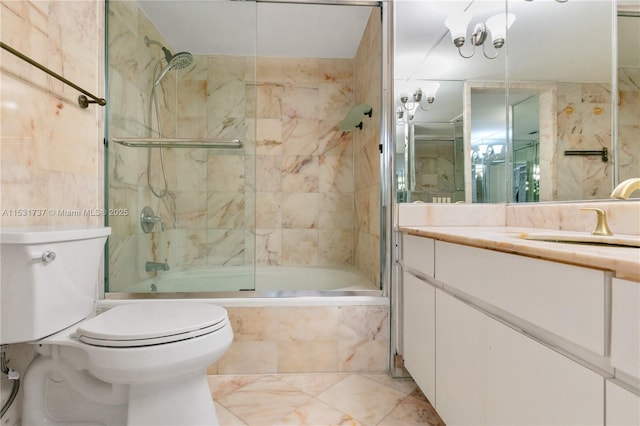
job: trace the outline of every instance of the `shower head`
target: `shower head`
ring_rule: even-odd
[[[176,69],[183,69],[190,65],[193,61],[193,57],[191,53],[187,52],[180,52],[173,55],[171,53],[167,48],[163,47],[161,48],[165,54],[165,58],[169,66]]]
[[[193,55],[188,52],[179,52],[174,55],[165,47],[161,45],[158,41],[152,40],[145,36],[145,43],[147,47],[153,44],[160,46],[165,55],[164,58],[167,63],[167,65],[153,83],[156,87],[171,69],[184,69],[193,63]]]

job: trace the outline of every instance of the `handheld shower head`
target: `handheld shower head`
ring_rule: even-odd
[[[188,52],[179,52],[174,55],[165,47],[158,42],[145,36],[145,43],[147,47],[153,44],[160,46],[165,55],[164,58],[167,63],[167,65],[153,83],[156,87],[171,69],[184,69],[193,63],[193,55]]]
[[[172,55],[170,51],[166,48],[162,46],[162,49],[165,54],[165,58],[169,66],[176,69],[183,69],[190,65],[193,61],[193,57],[191,53],[187,52],[179,52],[174,55]]]
[[[169,50],[164,47],[161,47],[165,54],[165,60],[167,61],[167,65],[162,71],[154,83],[154,86],[157,86],[165,76],[171,69],[183,69],[189,66],[193,61],[193,57],[191,53],[187,52],[180,52],[174,55],[171,54]]]

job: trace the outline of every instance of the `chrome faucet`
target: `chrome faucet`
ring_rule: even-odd
[[[630,197],[635,191],[640,190],[640,178],[630,178],[618,184],[615,188],[611,194],[611,198],[622,199],[629,199]]]
[[[148,272],[156,271],[158,270],[167,271],[170,269],[168,264],[165,259],[165,262],[149,262],[151,261],[146,262],[145,267],[145,271]]]

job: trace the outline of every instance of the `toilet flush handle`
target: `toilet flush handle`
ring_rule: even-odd
[[[54,261],[56,257],[56,253],[52,251],[48,250],[45,250],[40,257],[36,257],[31,259],[32,262],[42,262],[46,264],[48,264]]]

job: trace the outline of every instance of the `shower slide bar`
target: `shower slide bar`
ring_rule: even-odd
[[[209,139],[187,138],[146,138],[122,137],[118,138],[114,137],[112,141],[124,146],[138,148],[193,148],[216,149],[238,149],[243,148],[243,142],[237,139]]]
[[[84,94],[78,97],[78,103],[80,107],[84,109],[88,107],[90,104],[95,103],[101,106],[105,106],[107,102],[104,98],[99,98],[53,71],[8,45],[0,41],[0,47],[16,56],[26,62],[46,73],[67,85]]]

